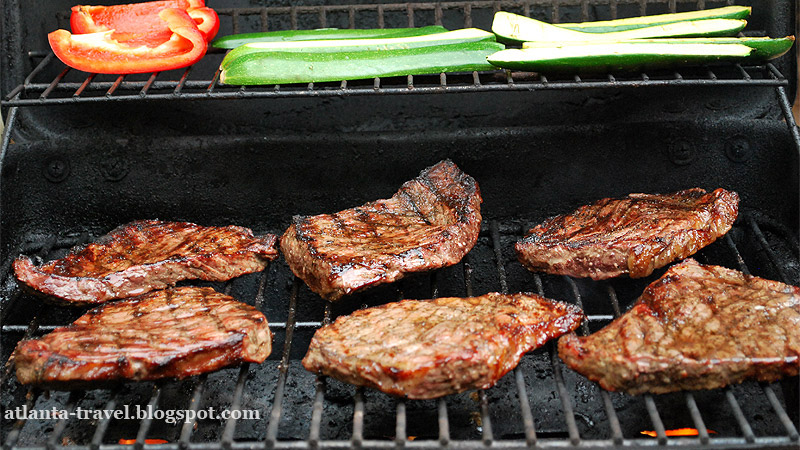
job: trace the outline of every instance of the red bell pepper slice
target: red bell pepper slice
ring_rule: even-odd
[[[106,6],[96,6],[80,5],[72,7],[72,13],[70,17],[70,23],[73,34],[83,34],[114,30],[113,38],[118,41],[146,45],[154,47],[168,40],[173,35],[171,31],[158,16],[159,12],[166,8],[176,8],[186,10],[195,21],[206,41],[210,41],[217,34],[219,27],[219,18],[214,10],[205,6],[203,0],[162,0],[141,3]]]
[[[154,47],[150,47],[141,43],[121,42],[115,39],[112,31],[73,35],[65,30],[57,30],[48,35],[49,42],[56,56],[67,65],[76,69],[88,72],[122,74],[157,72],[186,67],[196,62],[203,57],[207,49],[207,43],[193,20],[185,10],[174,8],[167,8],[160,11],[158,17],[173,34],[166,41]]]

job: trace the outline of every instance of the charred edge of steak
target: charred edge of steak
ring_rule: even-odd
[[[470,298],[441,298],[434,300],[406,300],[357,311],[349,316],[343,316],[316,332],[302,364],[309,371],[330,376],[355,385],[372,387],[390,395],[414,399],[430,399],[474,389],[488,389],[516,366],[525,353],[539,347],[549,340],[576,329],[584,318],[583,312],[577,306],[526,293],[510,294],[489,293],[483,296]]]
[[[247,362],[262,363],[271,352],[272,335],[265,316],[255,308],[208,288],[183,287],[154,292],[140,296],[102,305],[89,311],[70,325],[58,328],[44,337],[19,341],[13,356],[18,380],[22,383],[67,390],[111,386],[121,382],[175,378],[180,379]]]
[[[588,277],[599,280],[627,274],[632,278],[646,277],[656,269],[695,253],[729,231],[738,215],[738,193],[718,188],[710,194],[698,187],[663,195],[645,194],[633,194],[621,199],[602,199],[592,204],[583,206],[571,213],[553,217],[531,229],[526,236],[515,244],[518,260],[529,270],[576,277]]]
[[[331,301],[371,286],[393,282],[409,273],[436,269],[457,263],[477,242],[481,222],[480,205],[482,200],[477,182],[462,171],[450,160],[445,160],[422,171],[418,177],[403,184],[390,200],[379,200],[336,213],[313,216],[294,216],[291,224],[280,240],[281,250],[292,272],[306,283],[312,291]],[[385,214],[395,213],[399,216],[409,213],[431,226],[431,233],[425,236],[427,242],[394,254],[376,249],[348,256],[338,252],[334,255],[321,252],[318,247],[323,240],[335,238],[322,231],[317,221],[329,219],[335,223],[344,222],[340,215],[353,213],[351,219],[367,225],[372,225],[370,212]],[[383,202],[392,201],[401,210],[383,209]],[[389,238],[375,237],[375,247],[391,242]],[[341,239],[342,245],[348,246],[344,231],[335,239]],[[348,230],[348,222],[340,225],[341,230]]]
[[[625,392],[632,395],[647,393],[659,394],[685,390],[715,389],[752,379],[764,382],[771,382],[800,373],[800,337],[796,328],[800,315],[800,288],[753,276],[719,266],[703,266],[691,258],[669,269],[660,279],[650,284],[633,307],[606,327],[587,337],[579,337],[573,334],[563,336],[558,343],[559,354],[568,366],[608,390]]]
[[[250,229],[233,225],[222,227],[205,227],[190,223],[141,220],[118,227],[95,242],[75,248],[66,256],[37,267],[30,258],[21,254],[13,263],[16,278],[29,290],[58,303],[77,305],[98,304],[114,299],[125,298],[172,286],[178,281],[189,279],[200,279],[208,281],[225,281],[238,276],[263,270],[269,262],[277,258],[276,235],[269,234],[255,237]],[[216,231],[224,237],[228,235],[245,240],[247,244],[229,253],[216,252],[212,250],[181,254],[165,254],[163,259],[153,262],[138,263],[134,260],[129,267],[100,276],[75,276],[65,273],[73,265],[92,263],[95,259],[93,255],[102,254],[125,258],[125,248],[136,248],[147,245],[151,242],[157,246],[159,239],[180,236],[190,240],[192,231]]]

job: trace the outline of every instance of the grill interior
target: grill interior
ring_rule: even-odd
[[[798,378],[765,385],[753,382],[712,391],[636,396],[607,392],[564,366],[550,344],[525,356],[520,365],[489,390],[450,396],[436,401],[403,401],[306,372],[299,362],[316,327],[356,309],[399,299],[530,291],[580,305],[589,317],[580,332],[594,332],[622,313],[663,269],[645,279],[598,282],[529,273],[516,260],[511,246],[533,223],[599,198],[638,192],[664,192],[692,186],[734,188],[742,197],[742,214],[729,234],[694,256],[702,263],[717,264],[796,285],[800,284],[800,250],[797,243],[800,133],[789,111],[797,59],[789,57],[761,66],[726,66],[646,73],[550,77],[510,71],[387,78],[336,83],[238,88],[219,84],[217,67],[224,54],[212,52],[189,70],[130,76],[90,75],[66,69],[47,49],[46,32],[67,25],[67,2],[43,2],[39,20],[19,2],[10,0],[3,26],[11,41],[4,50],[3,113],[9,119],[2,145],[0,207],[2,361],[6,361],[20,338],[40,335],[77,318],[83,310],[50,306],[19,290],[8,268],[19,252],[50,260],[124,222],[145,218],[250,226],[257,232],[282,233],[292,215],[335,211],[388,195],[423,168],[447,156],[479,182],[484,198],[484,226],[478,244],[459,265],[370,290],[332,304],[324,302],[293,277],[281,258],[262,273],[210,285],[264,311],[275,337],[272,356],[262,365],[251,364],[181,381],[137,383],[86,391],[40,391],[19,385],[8,362],[2,372],[2,403],[6,408],[111,410],[124,408],[256,410],[259,420],[199,420],[171,425],[161,420],[2,420],[3,448],[124,448],[119,439],[134,440],[136,448],[480,448],[652,446],[794,448],[798,445]],[[493,12],[502,9],[557,22],[603,19],[722,6],[731,2],[529,0],[284,6],[241,1],[208,4],[220,13],[223,33],[325,27],[473,26],[489,29]],[[770,1],[756,8],[747,34],[776,36],[793,33],[791,2]],[[697,437],[667,437],[666,430],[689,427],[701,430]],[[146,444],[146,439],[164,439],[168,444]]]

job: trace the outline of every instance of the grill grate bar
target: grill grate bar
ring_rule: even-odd
[[[398,399],[396,406],[395,442],[397,448],[401,448],[405,446],[407,438],[407,424],[406,403],[404,399]]]
[[[490,225],[490,231],[493,244],[494,257],[496,262],[498,275],[502,293],[506,294],[509,292],[507,278],[503,260],[500,239],[499,225],[497,221],[492,221]]]
[[[779,86],[776,90],[780,106],[784,115],[784,118],[792,136],[796,147],[800,154],[800,130],[792,112],[792,107],[787,95],[785,87]]]
[[[179,440],[179,448],[183,450],[188,449],[196,421],[196,413],[198,410],[205,388],[207,380],[207,374],[203,374],[199,376],[198,381],[194,388],[189,404],[188,409],[193,412],[189,417],[190,419],[183,424]]]
[[[622,445],[624,438],[622,433],[620,421],[615,409],[609,392],[601,388],[600,391],[604,406],[611,430],[612,435],[612,439],[615,445]],[[616,292],[611,284],[606,284],[607,292],[609,298],[611,302],[614,313],[614,318],[619,317],[621,313]]]
[[[315,398],[313,403],[310,429],[308,441],[309,446],[314,449],[318,448],[319,444],[321,424],[324,402],[324,396],[326,388],[326,377],[317,375],[315,382]],[[330,302],[325,302],[323,324],[326,325],[330,323],[331,319],[331,306]]]
[[[74,391],[70,393],[67,403],[63,409],[66,414],[58,420],[58,421],[46,443],[46,448],[49,450],[55,449],[59,444],[60,446],[59,440],[63,434],[64,430],[66,429],[67,423],[77,404],[84,395],[84,391]]]
[[[278,428],[282,411],[285,388],[289,366],[290,358],[290,353],[295,325],[296,308],[300,285],[300,281],[296,276],[293,280],[292,289],[290,299],[284,347],[281,362],[279,366],[279,374],[276,386],[272,409],[270,414],[266,440],[265,444],[267,448],[273,448],[277,439]]]
[[[98,450],[102,444],[107,430],[111,420],[109,416],[102,416],[98,423],[92,438],[90,445],[90,450]],[[116,388],[110,393],[110,398],[106,404],[104,409],[107,411],[112,411],[116,409],[116,405],[117,403],[116,398],[119,392],[120,388]]]
[[[762,388],[772,407],[785,429],[791,441],[796,441],[800,440],[800,436],[796,428],[778,399],[771,385],[762,384]]]
[[[21,432],[28,418],[24,417],[18,418],[11,430],[6,437],[3,447],[4,450],[8,450],[15,447]],[[26,395],[26,401],[22,408],[28,411],[32,410],[41,391],[30,387]]]
[[[71,69],[68,66],[57,76],[43,92],[40,96],[38,100],[44,101]]]
[[[243,363],[240,368],[238,378],[235,387],[230,409],[231,412],[241,410],[242,395],[249,371],[250,363]],[[231,414],[226,423],[222,438],[222,446],[229,449],[233,440],[234,435],[238,418],[238,414]],[[260,310],[263,302],[264,292],[269,266],[268,264],[261,272],[257,291],[254,300],[254,307],[258,310]],[[232,287],[232,282],[227,282],[225,288],[228,294]]]
[[[666,429],[659,414],[652,394],[645,394],[644,398],[647,411],[656,432],[659,445],[666,445],[667,443]]]
[[[444,398],[440,398],[438,401],[438,414],[439,436],[439,443],[443,446],[448,446],[450,442],[449,422],[448,418],[448,414],[446,402]]]
[[[22,91],[28,87],[35,76],[39,74],[54,58],[54,53],[49,53],[31,72],[24,80],[22,84],[13,89],[6,97],[6,100],[9,100],[13,98],[18,96]]]
[[[150,414],[141,421],[134,446],[135,450],[142,450],[144,446],[144,443],[152,423],[152,414]],[[153,411],[156,409],[161,393],[161,389],[160,385],[156,384],[152,396],[148,403],[147,408],[148,411]]]
[[[554,376],[556,382],[557,392],[561,401],[570,438],[570,443],[575,446],[579,445],[581,440],[574,414],[574,410],[571,402],[569,396],[558,359],[557,353],[555,349],[555,345],[551,342],[548,346],[549,348],[550,358]]]
[[[521,370],[517,366],[514,371],[515,380],[518,392],[518,395],[526,439],[526,444],[530,447],[537,445],[537,437],[535,429],[535,423],[532,415],[530,403],[528,399],[524,378]]]
[[[690,392],[685,392],[685,399],[691,416],[694,423],[694,426],[698,431],[700,442],[706,446],[709,442],[709,436],[708,431],[705,425],[693,394]]]
[[[785,283],[790,283],[785,273],[782,266],[774,252],[772,250],[763,233],[753,217],[748,215],[746,222],[756,237],[759,243],[764,250],[770,262],[776,270],[778,272],[780,280]]]
[[[160,72],[155,72],[154,71],[148,79],[148,80],[142,88],[139,95],[143,97],[147,95],[147,93],[152,86],[156,79],[159,73]]]
[[[485,389],[478,392],[481,412],[481,418],[482,440],[484,445],[488,446],[492,445],[494,439],[489,412],[488,400]]]
[[[94,79],[96,75],[95,73],[90,73],[84,81],[78,88],[73,95],[73,98],[79,98],[86,88],[91,84]]]
[[[738,402],[734,394],[731,385],[725,388],[726,397],[736,420],[747,442],[751,443],[755,442],[755,436],[751,426],[744,415]]]
[[[354,398],[353,429],[351,441],[355,448],[361,448],[363,440],[364,410],[363,387],[358,386],[355,393]]]

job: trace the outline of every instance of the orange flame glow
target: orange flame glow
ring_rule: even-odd
[[[159,439],[145,439],[144,443],[147,444],[165,444],[169,442],[167,440]],[[125,445],[132,445],[136,443],[136,439],[120,439],[118,444]]]
[[[681,428],[679,429],[665,430],[665,434],[670,437],[685,436],[699,436],[699,430],[692,428]],[[657,437],[657,431],[642,431],[639,433],[652,437]],[[708,434],[716,434],[716,431],[706,429]]]

